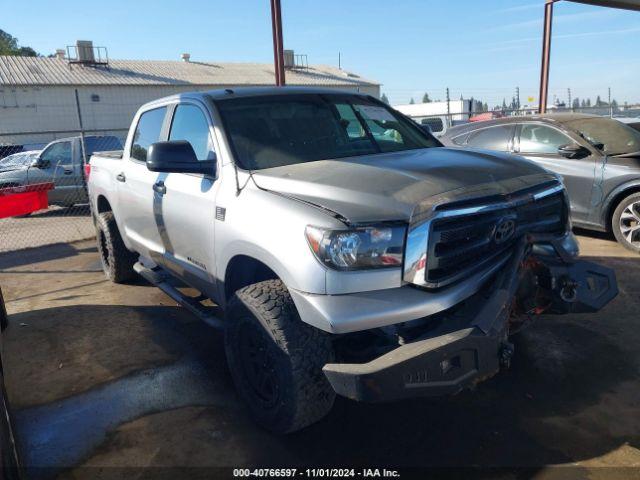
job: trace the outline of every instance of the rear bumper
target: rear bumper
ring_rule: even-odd
[[[453,394],[470,387],[496,374],[502,365],[508,365],[514,348],[507,340],[514,296],[521,280],[520,269],[525,247],[524,243],[497,277],[496,287],[489,296],[477,300],[477,305],[469,309],[475,312],[456,324],[455,329],[444,332],[432,332],[410,343],[400,346],[377,358],[363,364],[337,363],[325,365],[324,372],[336,393],[355,400],[372,402],[396,400],[409,397]],[[614,272],[607,268],[585,261],[566,262],[558,255],[546,257],[541,255],[535,257],[549,275],[541,281],[548,284],[548,292],[552,302],[549,308],[553,313],[593,312],[602,308],[617,295],[617,285]]]

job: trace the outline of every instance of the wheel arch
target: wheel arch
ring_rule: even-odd
[[[605,204],[604,215],[602,219],[604,225],[607,231],[612,231],[612,218],[616,208],[626,197],[633,194],[640,193],[640,180],[636,181],[624,184],[618,187],[611,192]]]
[[[251,256],[242,254],[238,254],[231,258],[226,267],[224,278],[224,296],[225,302],[228,302],[232,295],[239,289],[257,282],[274,279],[281,279],[275,271],[264,262]]]
[[[97,213],[102,213],[110,211],[113,211],[112,207],[110,203],[106,197],[101,194],[97,196],[96,205]]]

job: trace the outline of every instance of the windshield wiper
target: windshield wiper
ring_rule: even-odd
[[[640,151],[636,151],[632,152],[624,152],[620,153],[610,154],[608,155],[611,156],[620,158],[633,157],[640,157]]]

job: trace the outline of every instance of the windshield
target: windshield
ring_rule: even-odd
[[[583,118],[566,122],[567,126],[579,132],[586,140],[595,145],[600,143],[604,145],[602,152],[612,155],[635,152],[640,150],[640,132],[616,120],[605,118]]]
[[[258,97],[241,98],[218,101],[217,105],[239,166],[246,169],[256,170],[313,161],[440,146],[439,142],[411,122],[387,107],[363,97],[345,94],[294,94]]]

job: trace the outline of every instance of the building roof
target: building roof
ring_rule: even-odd
[[[130,86],[159,85],[227,86],[232,85],[271,85],[275,84],[274,64],[242,63],[226,63],[187,61],[121,60],[110,60],[108,66],[85,66],[78,64],[70,64],[67,59],[39,57],[0,56],[0,85],[30,86],[61,85],[126,85]],[[287,69],[286,80],[288,85],[359,86],[366,85],[378,87],[379,83],[365,79],[355,74],[330,66],[317,65],[302,69]]]

